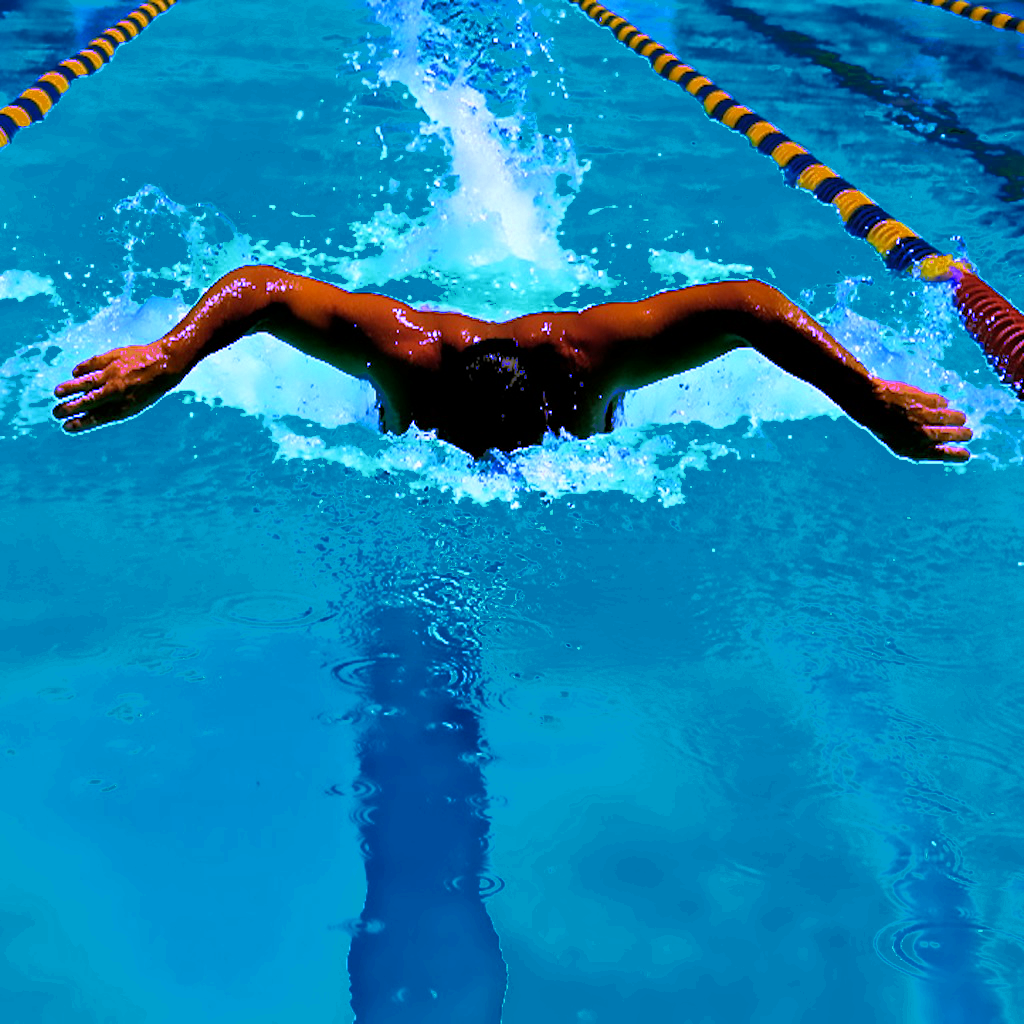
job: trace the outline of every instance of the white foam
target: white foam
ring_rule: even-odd
[[[470,59],[455,46],[436,48],[429,60],[421,54],[423,38],[446,38],[451,33],[424,11],[420,0],[403,0],[372,5],[378,17],[393,32],[394,46],[380,69],[378,88],[403,88],[427,118],[420,130],[421,139],[441,139],[450,160],[450,175],[438,176],[428,196],[428,212],[418,217],[395,213],[388,204],[364,224],[355,224],[358,259],[337,268],[351,286],[372,286],[409,276],[424,276],[444,282],[447,308],[474,308],[478,315],[508,317],[550,305],[557,296],[585,285],[608,291],[615,282],[592,261],[560,246],[557,232],[588,166],[577,161],[570,139],[525,132],[525,115],[497,116],[489,109],[493,97],[467,82]],[[371,245],[383,248],[381,255],[362,254]],[[480,81],[480,63],[473,62],[474,81]],[[505,84],[494,82],[495,94]]]
[[[9,299],[21,302],[28,298],[40,295],[47,295],[54,299],[56,295],[52,278],[38,275],[30,271],[12,269],[0,272],[0,300]]]
[[[753,272],[753,267],[745,264],[724,263],[697,257],[693,250],[680,251],[659,250],[651,249],[649,256],[649,264],[653,272],[657,274],[667,283],[678,285],[677,278],[684,279],[681,283],[689,285],[716,281],[732,278],[748,278]]]
[[[128,345],[147,344],[163,334],[180,318],[183,308],[180,303],[167,299],[152,299],[143,306],[120,297],[82,324],[69,325],[48,340],[45,354],[39,346],[24,346],[0,365],[0,405],[11,403],[13,407],[7,414],[16,432],[23,432],[34,426],[50,421],[50,411],[55,401],[52,392],[55,385],[70,377],[73,365],[97,353]]]
[[[625,426],[638,426],[649,423],[702,423],[717,428],[728,427],[746,417],[755,426],[762,422],[783,422],[818,416],[837,418],[844,414],[834,403],[810,385],[783,372],[751,349],[739,349],[709,364],[628,393],[623,403],[618,422]]]
[[[242,339],[234,345],[208,357],[189,376],[183,387],[208,404],[224,404],[263,418],[276,430],[275,421],[283,417],[299,417],[330,429],[359,422],[376,431],[378,420],[376,392],[370,384],[340,372],[293,349],[268,334],[260,333]]]
[[[549,434],[542,443],[507,455],[498,452],[480,461],[414,427],[401,436],[385,435],[372,448],[352,444],[328,445],[321,437],[297,434],[281,424],[274,424],[271,429],[281,457],[333,462],[372,477],[384,471],[394,478],[397,490],[437,489],[450,494],[456,501],[467,500],[483,503],[499,500],[517,508],[526,494],[533,493],[553,499],[575,494],[611,491],[626,493],[639,500],[655,500],[668,508],[684,501],[683,483],[686,472],[706,469],[710,462],[734,451],[719,442],[682,441],[656,429],[625,429],[584,439]]]

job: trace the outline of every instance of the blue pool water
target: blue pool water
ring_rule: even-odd
[[[288,11],[265,0],[182,1],[0,154],[0,515],[4,588],[0,595],[0,1019],[11,1024],[200,1024],[682,1022],[1014,1022],[1024,1019],[1024,785],[1019,624],[1024,613],[1022,414],[938,292],[893,276],[835,218],[567,3],[342,3]],[[725,276],[763,277],[800,301],[878,373],[940,390],[970,415],[974,461],[956,469],[900,461],[817,394],[744,352],[630,397],[616,432],[478,464],[423,433],[381,438],[367,389],[258,335],[207,361],[178,392],[128,423],[69,439],[49,420],[49,391],[84,354],[161,334],[223,271],[260,260],[422,304],[498,318],[537,308],[570,308]],[[624,3],[620,12],[781,128],[939,248],[965,247],[987,281],[1021,305],[1024,40],[908,2],[710,3]],[[10,97],[124,11],[61,0],[1,0],[0,91]]]

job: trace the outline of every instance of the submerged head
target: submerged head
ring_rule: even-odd
[[[477,457],[494,448],[509,452],[541,441],[548,426],[550,413],[546,389],[551,383],[545,356],[541,350],[520,348],[513,339],[489,339],[474,345],[451,357],[452,361],[445,369],[443,394],[439,398],[436,428],[440,437]]]

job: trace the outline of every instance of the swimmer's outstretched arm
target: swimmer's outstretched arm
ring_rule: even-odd
[[[820,325],[776,289],[757,281],[708,284],[661,294],[639,302],[607,304],[579,313],[582,334],[594,365],[607,379],[599,384],[607,397],[698,366],[738,347],[750,346],[782,369],[816,387],[897,454],[915,459],[964,462],[971,454],[957,444],[972,438],[963,413],[949,408],[945,398],[899,382],[885,381],[875,376]]]
[[[253,266],[230,272],[213,285],[177,326],[150,345],[122,347],[89,359],[74,367],[73,378],[57,386],[55,396],[64,400],[53,411],[68,432],[84,431],[137,414],[174,388],[202,359],[254,331],[267,331],[302,351],[375,385],[387,415],[392,409],[392,423],[401,430],[407,391],[416,367],[428,367],[438,359],[436,315],[417,311],[403,303],[378,295],[352,293],[322,282],[271,267]]]

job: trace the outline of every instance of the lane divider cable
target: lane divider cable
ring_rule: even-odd
[[[41,76],[34,84],[9,104],[0,109],[0,149],[8,145],[19,130],[43,119],[61,98],[76,78],[93,74],[111,60],[117,47],[133,39],[157,17],[175,4],[178,0],[149,0],[102,33],[74,56],[60,62],[57,67]]]
[[[905,225],[895,219],[865,195],[774,126],[621,17],[594,0],[569,0],[596,22],[612,31],[618,40],[648,60],[655,73],[676,84],[701,103],[707,116],[744,136],[760,153],[770,156],[782,170],[787,183],[810,192],[817,199],[836,208],[849,235],[867,240],[890,270],[913,275],[927,282],[949,282],[966,330],[979,343],[999,377],[1024,399],[1024,315],[976,275],[974,266],[962,258],[940,252]]]
[[[1018,32],[1024,34],[1024,19],[1004,13],[999,13],[981,5],[970,4],[965,0],[915,0],[915,2],[934,7],[995,28]]]

